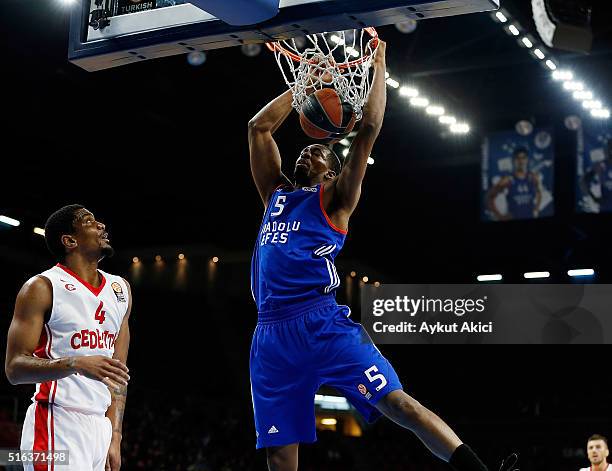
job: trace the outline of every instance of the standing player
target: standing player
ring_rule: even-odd
[[[326,146],[316,144],[304,148],[296,162],[293,183],[281,172],[281,155],[272,135],[291,112],[292,94],[287,91],[268,104],[249,123],[250,163],[255,184],[266,208],[252,260],[252,290],[259,314],[251,348],[250,371],[258,448],[267,448],[268,466],[271,471],[297,471],[299,442],[315,442],[314,394],[323,383],[341,391],[368,421],[373,421],[383,414],[416,434],[433,453],[460,471],[483,471],[487,469],[476,455],[441,419],[403,391],[402,386],[392,366],[371,342],[364,341],[368,336],[360,325],[350,320],[348,307],[336,305],[335,291],[341,282],[333,262],[344,243],[350,217],[358,203],[369,156],[382,125],[386,105],[385,62],[385,44],[381,42],[374,61],[374,79],[360,129],[352,144],[344,166],[336,155]]]
[[[607,142],[607,155],[605,160],[595,163],[585,174],[580,181],[581,189],[584,195],[589,195],[597,204],[598,212],[607,211],[612,211],[612,139]],[[592,190],[593,185],[599,189],[599,193],[597,196]]]
[[[587,442],[587,455],[591,464],[589,468],[581,468],[581,471],[612,471],[612,465],[607,463],[607,458],[609,455],[608,443],[606,437],[596,434],[590,437]]]
[[[104,224],[96,220],[91,212],[79,205],[69,205],[50,215],[45,227],[45,237],[48,248],[60,263],[26,282],[17,297],[13,319],[9,329],[5,368],[10,384],[36,384],[36,391],[26,415],[22,432],[21,451],[52,452],[56,450],[69,450],[69,466],[60,467],[67,471],[119,471],[121,463],[120,447],[123,415],[129,377],[126,365],[130,336],[128,322],[131,309],[131,290],[125,279],[98,270],[98,262],[113,253]],[[54,464],[25,466],[26,470],[54,470]]]
[[[502,177],[498,183],[492,187],[488,195],[487,200],[489,210],[495,215],[497,220],[524,219],[537,218],[539,215],[539,211],[542,195],[539,176],[534,172],[529,171],[529,154],[527,149],[523,148],[517,148],[513,154],[513,164],[514,166],[512,175]],[[506,197],[508,204],[508,214],[501,214],[495,203],[495,199],[500,192],[506,192]]]

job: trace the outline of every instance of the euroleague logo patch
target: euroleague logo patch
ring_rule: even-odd
[[[116,282],[111,283],[111,287],[116,296],[118,301],[121,302],[126,302],[125,296],[124,296],[122,288],[120,284]]]
[[[369,400],[372,396],[371,393],[369,393],[367,389],[363,384],[359,384],[358,387],[359,392],[363,395]]]

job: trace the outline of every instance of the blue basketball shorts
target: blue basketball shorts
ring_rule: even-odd
[[[382,415],[375,406],[379,400],[394,390],[403,389],[398,376],[389,362],[374,345],[362,326],[349,318],[350,308],[328,301],[309,306],[308,311],[283,313],[280,319],[278,315],[267,319],[261,315],[253,336],[250,358],[250,375],[257,441],[257,448],[288,445],[294,443],[308,443],[316,441],[316,429],[314,405],[314,396],[321,385],[328,385],[342,393],[369,423],[377,419]]]

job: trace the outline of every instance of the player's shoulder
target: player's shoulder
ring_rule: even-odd
[[[43,306],[51,305],[53,298],[53,289],[51,281],[44,276],[39,274],[32,277],[23,284],[18,294],[17,298],[19,302],[32,303]]]

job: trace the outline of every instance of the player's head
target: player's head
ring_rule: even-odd
[[[587,442],[587,452],[588,458],[592,465],[598,465],[607,461],[609,453],[607,438],[602,435],[595,434],[590,437]]]
[[[53,213],[48,219],[45,226],[45,239],[48,248],[58,261],[63,262],[69,254],[77,252],[90,258],[100,259],[112,256],[114,251],[109,242],[107,233],[104,224],[96,220],[92,213],[81,205],[73,204],[64,207]]]
[[[528,171],[529,153],[528,149],[522,147],[518,147],[513,153],[513,157],[514,171],[517,172],[525,173]]]
[[[333,150],[326,146],[321,144],[314,144],[308,146],[302,150],[296,162],[294,173],[294,177],[296,184],[303,185],[310,185],[334,178],[340,173],[342,167],[342,163],[340,159]]]

